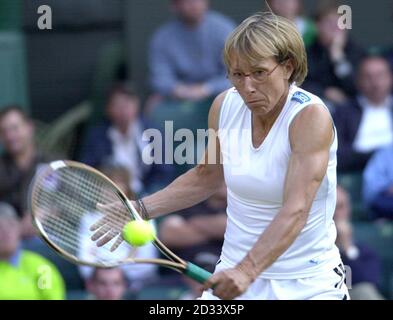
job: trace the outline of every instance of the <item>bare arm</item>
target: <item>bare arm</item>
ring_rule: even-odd
[[[223,182],[223,170],[220,161],[220,145],[217,135],[219,111],[225,96],[226,92],[224,92],[215,99],[210,110],[208,122],[209,128],[209,132],[208,145],[200,163],[195,167],[179,177],[166,188],[144,198],[143,199],[149,218],[156,218],[171,212],[175,212],[192,206],[206,199],[210,196],[220,187]],[[214,163],[209,163],[209,160],[215,158]],[[215,157],[210,156],[215,154]]]
[[[296,239],[306,223],[313,200],[327,170],[329,150],[333,137],[332,122],[329,114],[323,106],[317,105],[312,105],[303,110],[293,121],[289,133],[292,152],[286,177],[283,206],[279,212],[243,260],[233,269],[225,270],[215,275],[207,281],[206,287],[215,286],[214,293],[225,299],[230,299],[244,292],[257,277],[262,272],[275,262],[278,257],[283,254]]]

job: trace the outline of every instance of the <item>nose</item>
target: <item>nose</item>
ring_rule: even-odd
[[[253,80],[252,81],[251,77],[248,75],[244,77],[244,81],[243,85],[244,89],[247,93],[254,93],[256,91]]]

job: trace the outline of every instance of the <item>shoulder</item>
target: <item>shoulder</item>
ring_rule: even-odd
[[[308,105],[301,110],[295,117],[291,125],[299,125],[308,127],[312,127],[325,124],[332,124],[331,115],[327,108],[323,105],[318,103],[314,103]]]
[[[319,97],[316,96],[305,90],[298,87],[294,87],[290,99],[293,102],[298,102],[296,103],[301,104],[310,103],[313,99],[315,102],[315,99],[319,103],[321,102]]]
[[[96,137],[100,137],[101,139],[101,136],[106,135],[107,132],[110,126],[108,122],[107,124],[106,122],[92,127],[88,129],[87,134],[89,136]]]
[[[303,148],[321,148],[330,146],[333,136],[333,122],[330,113],[324,105],[320,104],[310,104],[299,112],[295,117],[290,125],[289,134],[290,141],[292,146],[300,146]]]
[[[48,260],[42,256],[34,252],[26,250],[23,250],[21,254],[21,260],[24,265],[28,268],[31,268],[35,271],[39,272],[38,268],[42,266],[48,267],[53,270],[57,270],[55,266]]]
[[[353,121],[353,115],[357,115],[362,113],[362,109],[357,99],[353,98],[347,102],[336,107],[334,113],[334,119],[337,120],[346,120]]]
[[[211,128],[217,130],[218,128],[218,122],[221,108],[224,101],[228,93],[229,95],[232,90],[233,89],[229,89],[219,94],[214,100],[211,106],[209,113],[209,118],[208,120],[209,124],[209,128]]]
[[[235,24],[233,20],[232,20],[226,16],[218,12],[214,11],[209,11],[207,14],[207,18],[209,22],[210,23],[220,27],[229,29],[233,29],[235,28]]]
[[[164,42],[171,38],[178,28],[176,28],[176,26],[177,22],[173,20],[165,23],[156,30],[153,34],[151,40],[152,43],[155,44],[162,42]]]

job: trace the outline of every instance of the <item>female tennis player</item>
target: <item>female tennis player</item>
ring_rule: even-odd
[[[298,87],[307,75],[306,53],[302,39],[293,24],[284,18],[268,13],[260,13],[247,18],[228,38],[224,50],[224,58],[233,87],[216,98],[209,113],[209,141],[203,159],[197,166],[178,178],[166,188],[137,202],[143,214],[151,219],[192,206],[204,200],[214,193],[225,179],[228,191],[227,224],[222,253],[213,276],[206,283],[202,299],[342,299],[350,299],[344,280],[344,270],[338,250],[335,245],[336,231],[333,219],[336,197],[336,161],[337,139],[335,128],[328,110],[320,98]],[[224,161],[209,162],[212,155]]]

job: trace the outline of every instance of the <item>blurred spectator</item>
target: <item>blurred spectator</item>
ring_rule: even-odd
[[[177,214],[173,214],[163,219],[159,229],[160,238],[168,247],[185,260],[194,262],[208,269],[212,273],[220,255],[223,241],[226,224],[226,187],[224,184],[221,189],[204,202]],[[190,299],[201,296],[202,290],[202,286],[192,280],[182,277],[191,290],[181,299]]]
[[[18,215],[22,220],[22,237],[27,238],[32,237],[35,233],[31,221],[31,215],[28,211],[27,202],[27,197],[29,185],[37,169],[41,163],[47,162],[51,159],[36,148],[34,134],[34,126],[32,121],[25,113],[22,109],[17,106],[9,106],[0,111],[0,142],[5,151],[0,155],[0,201],[5,201],[11,204],[17,211]]]
[[[63,280],[60,274],[54,265],[39,255],[29,251],[20,249],[21,231],[21,226],[16,212],[12,206],[4,202],[0,202],[0,296],[0,300],[18,299],[27,300],[57,300],[64,299],[65,295],[65,288]]]
[[[305,83],[304,88],[324,98],[326,103],[335,105],[343,103],[351,96],[355,94],[354,80],[355,74],[355,70],[363,54],[363,50],[349,38],[347,29],[340,29],[338,22],[339,16],[338,11],[338,7],[335,1],[323,1],[317,11],[316,17],[317,35],[317,39],[313,45],[309,47],[307,51],[309,72]]]
[[[376,56],[371,56],[363,59],[359,67],[357,78],[358,95],[352,100],[345,105],[337,109],[334,115],[339,140],[338,157],[338,171],[357,171],[362,170],[373,153],[380,148],[388,145],[393,142],[393,98],[391,92],[393,85],[393,78],[392,73],[387,62],[384,58]]]
[[[147,164],[148,162],[143,159],[144,153],[144,149],[147,148],[150,141],[144,139],[144,130],[152,127],[140,116],[140,101],[134,88],[127,84],[123,83],[115,86],[110,95],[106,108],[106,112],[109,120],[98,126],[91,128],[87,134],[86,142],[82,150],[80,161],[92,166],[96,167],[110,163],[115,163],[124,167],[132,174],[132,178],[130,188],[138,194],[148,191],[152,187],[158,188],[167,185],[170,181],[172,175],[170,166],[159,164]]]
[[[337,237],[336,244],[339,248],[344,265],[351,267],[351,279],[346,279],[351,281],[352,288],[349,292],[352,300],[375,300],[384,299],[379,292],[377,287],[381,272],[380,262],[376,253],[369,247],[361,243],[356,243],[352,236],[351,213],[351,207],[348,193],[342,187],[338,186],[337,191],[337,200],[334,218],[337,230]]]
[[[122,269],[120,268],[110,268],[108,269],[96,268],[92,273],[91,277],[86,280],[86,288],[90,296],[89,299],[100,300],[121,300],[125,298],[126,293],[128,285],[127,284],[127,280]]]
[[[150,80],[153,92],[161,96],[184,100],[198,101],[217,94],[223,91],[229,87],[229,83],[226,78],[226,69],[222,60],[222,52],[226,38],[234,28],[233,22],[222,15],[208,10],[209,0],[171,0],[172,8],[176,15],[176,19],[164,25],[154,34],[150,46],[149,58]]]
[[[157,269],[156,265],[150,264],[129,264],[121,266],[121,268],[130,284],[130,291],[137,291],[145,285],[155,280],[156,273]],[[79,257],[86,261],[93,261],[97,255],[105,255],[106,251],[100,250],[90,238],[92,233],[89,229],[97,220],[97,215],[93,212],[89,215],[85,215],[83,220],[81,221],[80,228],[86,231],[81,231],[81,234],[89,235],[81,243],[81,245]],[[100,171],[112,180],[125,194],[130,199],[135,199],[134,193],[132,191],[129,187],[131,178],[127,170],[124,168],[117,166],[100,167]],[[148,244],[138,248],[135,257],[138,258],[158,258],[158,253],[153,244]],[[114,253],[120,259],[129,257],[132,249],[127,243],[123,242],[117,250],[113,253],[109,252],[107,254],[113,258]],[[94,271],[93,267],[85,266],[79,266],[80,275],[85,279],[89,279]]]
[[[373,218],[377,219],[380,218],[393,219],[393,143],[391,145],[377,152],[370,160],[364,172],[363,179],[363,198],[366,205],[372,210]]]
[[[316,36],[316,29],[315,25],[313,21],[301,15],[303,7],[303,0],[268,0],[267,2],[270,7],[275,14],[282,16],[292,21],[296,26],[298,30],[302,36],[306,47],[310,46],[314,43]]]

